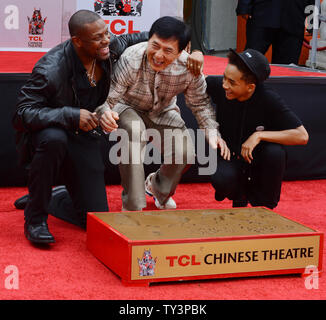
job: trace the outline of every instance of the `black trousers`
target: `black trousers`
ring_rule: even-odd
[[[231,200],[248,200],[252,206],[264,206],[272,209],[276,207],[280,198],[281,186],[285,170],[286,160],[286,154],[284,149],[280,144],[266,143],[260,143],[254,150],[253,154],[254,160],[250,165],[242,159],[233,158],[229,161],[219,158],[217,170],[212,177],[212,184],[215,189],[215,196],[216,200],[221,201],[227,198]]]
[[[290,34],[282,29],[276,28],[270,28],[258,27],[252,23],[251,19],[248,19],[246,27],[246,36],[247,38],[246,49],[249,48],[254,49],[264,54],[265,54],[272,44],[272,64],[292,64],[290,63],[298,64],[301,52],[303,41],[303,33],[301,37]]]
[[[36,224],[47,220],[48,213],[79,226],[85,228],[86,224],[86,213],[92,211],[108,211],[108,207],[107,200],[104,177],[104,167],[99,138],[95,138],[89,135],[82,133],[77,134],[58,128],[47,128],[38,132],[32,133],[32,146],[34,154],[29,169],[28,183],[29,195],[29,200],[25,209],[25,222]],[[66,186],[69,193],[63,193],[61,197],[54,197],[51,201],[52,186],[56,185],[59,178]]]

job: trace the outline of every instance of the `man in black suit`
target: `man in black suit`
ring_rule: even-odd
[[[305,18],[306,18],[305,9],[308,5],[313,5],[315,0],[239,0],[238,5],[236,10],[237,14],[247,20],[246,31],[247,40],[246,47],[257,50],[265,54],[271,44],[273,48],[272,55],[272,64],[288,64],[292,63],[297,64],[299,60],[304,36]]]
[[[54,47],[37,62],[30,77],[22,88],[18,97],[17,108],[13,117],[13,125],[17,132],[17,146],[22,164],[27,165],[29,174],[28,181],[29,196],[25,210],[25,223],[24,228],[26,237],[30,242],[46,244],[56,242],[48,228],[47,221],[52,189],[58,177],[62,177],[72,201],[71,206],[64,203],[56,210],[50,209],[52,214],[81,227],[86,228],[86,213],[90,211],[108,211],[107,200],[104,177],[104,165],[101,151],[101,142],[106,137],[100,127],[100,118],[94,110],[106,100],[110,85],[112,64],[128,46],[148,39],[147,33],[115,37],[110,35],[105,21],[97,14],[88,10],[78,10],[69,20],[70,39]]]

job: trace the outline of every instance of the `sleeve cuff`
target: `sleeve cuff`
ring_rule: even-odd
[[[110,110],[111,109],[109,104],[108,104],[106,100],[102,105],[96,108],[95,111],[99,119],[101,117],[103,113],[107,110]]]

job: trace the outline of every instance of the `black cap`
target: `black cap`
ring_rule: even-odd
[[[234,49],[230,49],[233,53],[237,55],[245,64],[249,69],[255,76],[259,84],[260,83],[264,81],[269,77],[271,70],[270,71],[270,66],[268,60],[263,54],[256,50],[252,49],[247,49],[241,53],[237,53]]]

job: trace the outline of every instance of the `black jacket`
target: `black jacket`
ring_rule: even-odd
[[[291,34],[303,37],[304,29],[304,22],[307,14],[305,14],[305,8],[309,5],[313,5],[316,0],[239,0],[236,11],[237,15],[244,14],[250,14],[252,17],[252,23],[259,27],[279,28]]]
[[[16,130],[16,143],[21,163],[28,163],[31,159],[30,149],[29,145],[30,141],[29,136],[30,132],[36,131],[53,126],[58,126],[70,130],[76,130],[79,128],[80,106],[78,94],[76,87],[76,76],[74,59],[76,55],[71,40],[67,40],[53,48],[38,61],[34,67],[30,77],[22,88],[18,97],[17,108],[13,118],[13,125]],[[136,43],[148,40],[148,32],[129,34],[118,37],[111,35],[110,48],[110,58],[102,63],[102,67],[106,73],[109,80],[110,78],[112,63],[117,60],[122,53],[127,47]],[[109,91],[110,80],[108,82],[107,88],[100,100],[102,100],[100,104],[104,103]]]

